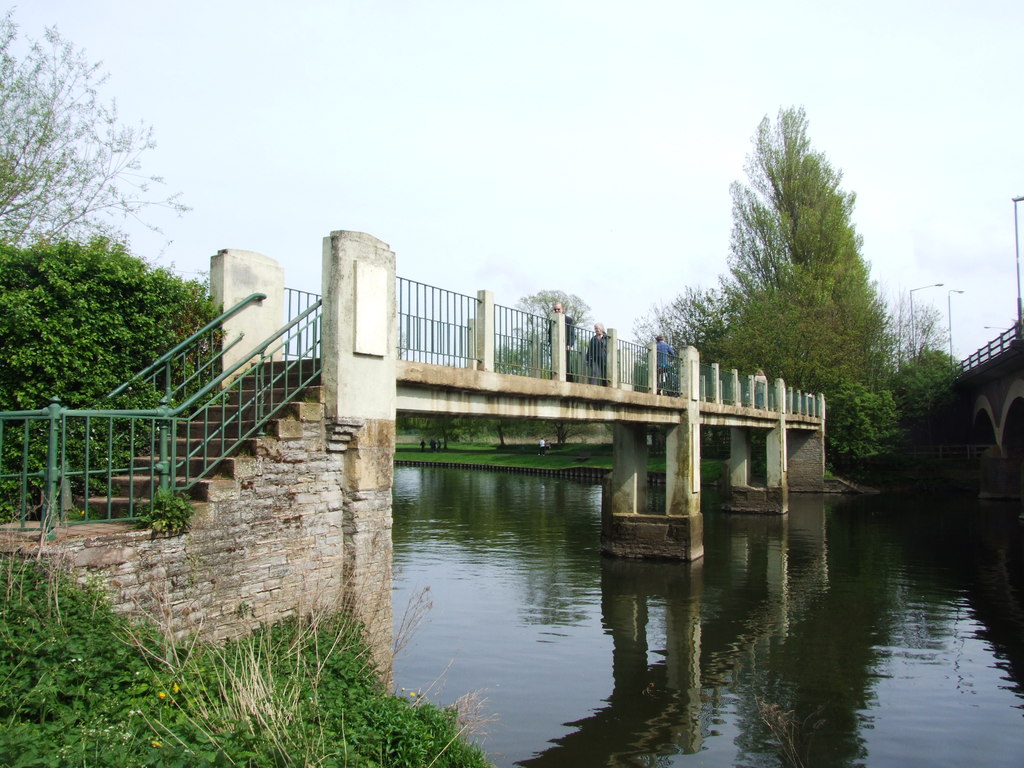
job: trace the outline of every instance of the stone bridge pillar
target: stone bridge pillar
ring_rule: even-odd
[[[788,513],[788,462],[786,416],[786,388],[783,379],[775,379],[775,402],[779,410],[777,426],[768,433],[766,444],[767,461],[766,465],[767,479],[766,477],[767,511],[783,514]]]
[[[790,491],[803,492],[824,492],[825,456],[825,439],[823,430],[807,431],[789,430],[787,437],[788,468],[787,475],[787,484]]]
[[[786,429],[785,384],[780,379],[775,382],[774,401],[778,409],[776,426],[768,432],[766,439],[766,476],[764,485],[751,485],[752,440],[751,427],[734,427],[730,429],[730,460],[722,480],[724,496],[722,506],[724,511],[765,514],[785,514],[788,510],[789,472],[788,462],[791,451],[798,446],[802,478],[806,474],[808,487],[799,490],[812,490],[813,478],[817,471],[818,490],[822,490],[824,469],[823,440],[816,443],[812,440],[805,443],[801,437],[795,437]],[[820,460],[817,465],[813,462],[816,455]],[[815,455],[815,446],[820,450]]]
[[[602,549],[607,554],[623,557],[644,558],[662,558],[693,561],[703,556],[702,518],[700,507],[699,354],[695,348],[689,346],[679,358],[681,385],[679,423],[668,427],[666,439],[666,508],[662,514],[648,513],[646,500],[647,426],[618,423],[614,425],[613,469],[605,481],[602,508]]]
[[[326,438],[344,452],[343,494],[344,574],[347,606],[364,624],[372,648],[390,647],[391,630],[392,495],[395,434],[397,336],[395,282],[395,255],[386,244],[368,234],[337,230],[324,239],[322,270],[323,287],[322,326],[323,391],[329,433]]]

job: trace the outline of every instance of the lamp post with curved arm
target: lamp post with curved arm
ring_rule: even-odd
[[[910,305],[912,328],[912,341],[913,357],[916,359],[918,355],[916,333],[916,321],[914,313],[913,296],[914,292],[934,287],[942,287],[944,283],[936,283],[909,290],[910,300]]]
[[[1020,261],[1019,233],[1018,228],[1018,203],[1024,200],[1024,196],[1020,196],[1012,198],[1014,206],[1014,221],[1015,243],[1016,267],[1017,297],[1017,335],[1021,337],[1024,324],[1024,305],[1022,305],[1021,286]]]

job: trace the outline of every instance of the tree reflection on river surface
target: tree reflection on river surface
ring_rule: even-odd
[[[782,746],[762,715],[774,710],[795,728],[791,747],[805,764],[816,766],[960,766],[982,760],[986,766],[1024,766],[1024,615],[1021,524],[1018,504],[982,503],[972,498],[791,496],[791,512],[784,517],[730,515],[717,510],[713,494],[705,491],[705,558],[693,564],[616,560],[600,556],[600,487],[554,478],[439,469],[397,468],[394,494],[395,614],[426,586],[435,605],[394,666],[397,685],[427,691],[429,699],[444,705],[468,691],[482,691],[485,711],[497,717],[480,741],[498,766],[788,766]]]

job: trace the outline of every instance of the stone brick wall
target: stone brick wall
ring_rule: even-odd
[[[43,546],[43,553],[75,568],[78,578],[104,584],[117,610],[146,614],[177,638],[195,634],[214,641],[245,635],[261,624],[317,610],[349,609],[365,622],[383,670],[388,668],[391,633],[391,475],[387,474],[387,486],[347,493],[346,475],[351,473],[350,446],[357,445],[366,424],[360,421],[327,422],[320,403],[294,403],[292,415],[274,424],[274,435],[252,441],[252,455],[229,460],[230,477],[219,477],[207,485],[206,500],[197,504],[190,530],[181,536],[153,536],[149,531],[127,530],[86,537],[72,535]]]
[[[824,437],[822,433],[790,430],[787,435],[788,469],[787,474],[789,492],[822,492],[824,488]]]

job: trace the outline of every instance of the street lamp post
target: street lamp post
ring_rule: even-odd
[[[947,292],[947,324],[949,339],[949,354],[951,361],[951,365],[955,365],[953,354],[952,332],[951,321],[951,297],[952,293],[963,294],[965,290],[949,289]]]
[[[914,314],[913,297],[914,292],[934,287],[942,287],[944,283],[936,283],[909,290],[910,300],[910,306],[912,329],[912,343],[913,357],[918,358],[916,332],[916,319]]]
[[[1022,305],[1021,286],[1020,259],[1019,234],[1018,225],[1018,203],[1024,200],[1024,196],[1019,196],[1011,199],[1014,205],[1014,220],[1015,242],[1017,294],[1017,335],[1021,335],[1024,322],[1024,305]]]

